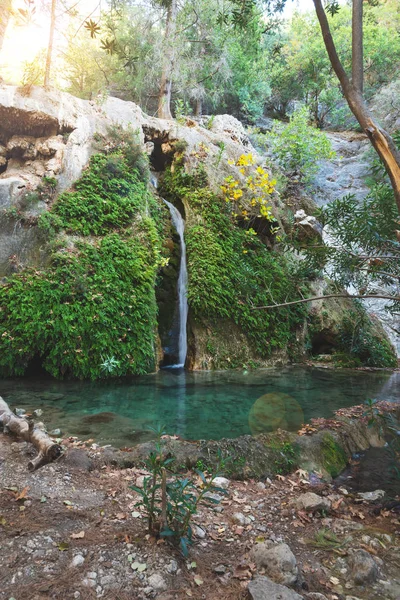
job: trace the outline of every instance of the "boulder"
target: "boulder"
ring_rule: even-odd
[[[295,219],[294,228],[298,241],[304,241],[321,238],[322,240],[323,227],[321,223],[313,216],[307,215],[304,210],[300,210],[295,213],[294,218]]]
[[[275,544],[271,540],[257,544],[253,547],[250,554],[252,559],[256,564],[258,570],[264,570],[269,577],[275,582],[285,585],[293,585],[297,582],[298,576],[298,569],[296,559],[289,546],[285,543]]]
[[[311,492],[307,492],[298,497],[296,501],[296,505],[298,509],[303,510],[314,513],[319,511],[323,511],[328,512],[331,507],[331,503],[328,499]]]
[[[264,576],[259,576],[249,583],[248,588],[249,595],[252,600],[302,600],[303,597],[292,590],[282,585],[276,583]]]
[[[379,489],[374,491],[368,492],[364,492],[358,493],[359,497],[360,497],[364,500],[368,501],[373,502],[382,498],[386,495],[384,490],[379,490]]]
[[[348,562],[351,572],[352,580],[353,578],[355,584],[360,585],[365,585],[373,583],[377,580],[379,573],[378,565],[373,558],[367,551],[361,549],[352,552],[349,557]]]
[[[223,114],[225,115],[216,115],[213,119],[212,117],[212,122],[209,128],[211,132],[219,134],[227,134],[233,141],[241,143],[248,143],[248,137],[242,123],[231,115]]]

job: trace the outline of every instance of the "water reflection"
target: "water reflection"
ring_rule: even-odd
[[[0,382],[0,393],[13,407],[20,406],[28,409],[43,408],[43,417],[50,428],[60,427],[64,432],[84,438],[93,438],[102,443],[111,443],[118,446],[128,446],[150,438],[149,428],[163,425],[169,434],[176,434],[187,439],[215,439],[250,434],[249,415],[257,400],[267,395],[286,395],[293,399],[285,410],[290,415],[303,414],[306,422],[315,417],[330,417],[335,409],[361,403],[370,398],[375,398],[398,402],[400,398],[400,373],[378,372],[335,371],[322,369],[294,367],[247,372],[186,372],[182,370],[163,370],[153,375],[129,379],[101,382],[57,381],[50,379],[8,379]],[[114,415],[90,421],[84,418],[99,413]],[[276,411],[280,410],[278,401]]]

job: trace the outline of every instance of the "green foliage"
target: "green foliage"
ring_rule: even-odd
[[[299,451],[297,447],[293,446],[291,443],[286,441],[279,445],[271,447],[276,451],[276,455],[273,461],[273,469],[275,473],[283,475],[288,474],[292,472],[297,468],[298,464]]]
[[[129,159],[119,151],[108,155],[96,155],[92,157],[89,168],[83,173],[81,178],[75,185],[73,191],[61,194],[54,204],[51,213],[44,215],[40,218],[39,224],[44,230],[53,227],[55,231],[62,229],[69,233],[84,235],[106,235],[111,229],[116,231],[129,226],[143,207],[154,213],[156,209],[155,201],[148,191],[145,183],[141,181],[137,171],[129,165]]]
[[[0,372],[3,376],[23,374],[33,358],[38,357],[47,371],[57,377],[70,376],[93,379],[108,376],[146,373],[155,369],[154,339],[157,311],[154,288],[156,275],[160,262],[160,231],[162,227],[162,213],[132,164],[134,147],[122,144],[120,149],[109,150],[110,154],[93,156],[89,166],[71,192],[62,193],[51,209],[40,218],[40,227],[54,238],[49,246],[50,264],[44,271],[27,269],[8,278],[0,288]],[[61,232],[80,234],[80,238],[68,238]],[[49,180],[42,184],[54,189],[54,182]]]
[[[354,195],[348,195],[329,204],[317,212],[318,219],[329,229],[331,241],[330,245],[322,245],[318,242],[302,248],[306,259],[303,263],[311,270],[315,269],[324,272],[339,285],[347,287],[352,286],[361,294],[379,294],[384,288],[388,297],[386,308],[389,312],[397,312],[400,306],[400,296],[398,284],[400,275],[400,244],[397,238],[398,222],[398,212],[391,187],[384,182],[373,186],[367,197],[360,202]],[[295,247],[299,247],[294,240]]]
[[[322,463],[327,472],[334,478],[340,474],[347,465],[347,457],[345,452],[341,446],[336,441],[333,436],[328,433],[324,435],[321,446],[321,455]]]
[[[99,378],[111,373],[103,368],[104,356],[114,356],[112,375],[141,374],[154,370],[154,332],[156,324],[156,305],[154,295],[154,282],[158,259],[151,246],[157,238],[154,226],[148,219],[138,232],[140,239],[127,232],[126,237],[111,233],[96,243],[77,242],[73,250],[63,249],[53,254],[51,266],[45,271],[26,270],[9,278],[0,289],[0,372],[3,376],[22,375],[33,358],[39,355],[45,369],[55,377],[70,375],[80,378]]]
[[[288,256],[269,251],[257,236],[250,235],[232,222],[226,202],[211,192],[200,171],[188,176],[183,169],[175,168],[174,173],[167,172],[161,192],[168,197],[184,199],[198,215],[197,221],[186,225],[186,240],[189,278],[188,303],[195,318],[200,319],[204,317],[212,320],[229,319],[236,323],[251,340],[259,357],[268,357],[274,349],[287,347],[294,339],[295,328],[303,321],[306,309],[301,305],[279,311],[264,312],[252,310],[252,306],[259,306],[297,296],[304,282],[297,278],[295,266]]]
[[[357,309],[349,311],[347,316],[342,321],[339,331],[339,348],[343,354],[335,355],[335,360],[340,366],[355,367],[363,365],[375,367],[397,367],[397,358],[393,348],[388,340],[378,335],[373,331],[373,327],[370,319],[363,308],[361,306]]]
[[[332,150],[330,142],[326,135],[308,124],[309,116],[308,108],[304,107],[299,109],[292,115],[288,124],[283,126],[276,121],[271,131],[267,136],[267,142],[273,154],[276,158],[279,164],[290,177],[296,177],[305,183],[309,182],[318,170],[318,166],[317,161],[324,158],[333,158],[334,154]]]
[[[217,504],[218,501],[206,496],[207,493],[227,493],[213,484],[213,480],[218,476],[218,467],[207,476],[201,469],[194,469],[200,481],[196,483],[189,477],[182,478],[170,471],[167,478],[167,469],[171,470],[174,458],[166,455],[162,437],[163,433],[162,428],[158,432],[154,451],[150,453],[145,463],[146,468],[150,472],[150,476],[144,478],[143,487],[131,486],[134,491],[140,495],[142,499],[135,505],[144,508],[148,522],[149,532],[153,535],[163,538],[177,546],[179,546],[184,556],[188,556],[189,546],[192,542],[191,518],[197,513],[199,506],[204,505]]]

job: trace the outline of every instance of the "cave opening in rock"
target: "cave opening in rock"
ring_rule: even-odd
[[[323,354],[333,354],[335,350],[336,346],[335,342],[332,338],[331,334],[327,332],[322,331],[313,335],[311,342],[312,348],[312,355],[315,356]]]

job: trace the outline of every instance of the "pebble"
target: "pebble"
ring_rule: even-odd
[[[178,564],[176,560],[171,560],[171,562],[167,565],[166,569],[168,573],[173,574],[177,573],[178,569]]]
[[[194,525],[192,528],[196,537],[200,539],[204,539],[206,536],[206,531],[202,528],[197,525]]]
[[[261,490],[261,491],[266,489],[266,487],[265,483],[264,483],[260,481],[256,485],[257,489]]]
[[[85,561],[84,557],[80,554],[78,554],[74,556],[71,563],[71,567],[77,567],[81,566],[84,562]]]
[[[238,512],[233,514],[232,518],[234,522],[235,523],[241,526],[245,526],[251,524],[251,520],[250,518],[243,515],[243,513]]]

